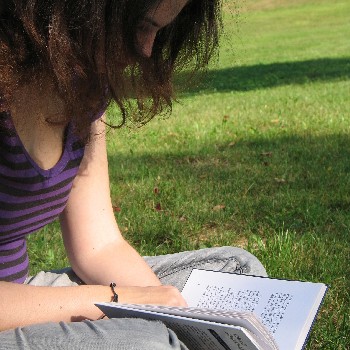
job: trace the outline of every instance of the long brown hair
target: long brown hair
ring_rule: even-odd
[[[77,131],[84,138],[87,134],[92,116],[114,99],[122,111],[119,127],[129,119],[142,125],[155,115],[171,108],[173,96],[172,78],[174,71],[189,67],[193,72],[206,66],[218,46],[219,35],[221,26],[221,0],[190,0],[173,22],[158,32],[150,58],[143,58],[137,52],[135,45],[137,27],[149,10],[158,4],[161,0],[22,0],[0,1],[0,112],[5,111],[18,84],[22,84],[34,75],[43,73],[51,79],[55,86],[58,94],[65,104],[65,122],[73,121]]]

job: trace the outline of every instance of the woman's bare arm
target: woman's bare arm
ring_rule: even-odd
[[[78,321],[84,319],[96,319],[101,315],[101,311],[93,305],[95,301],[110,301],[112,296],[111,288],[104,286],[55,287],[40,287],[8,282],[0,282],[0,330],[4,330],[16,327],[45,322],[72,321]]]
[[[70,262],[74,271],[86,284],[102,284],[106,285],[113,281],[119,286],[159,286],[161,283],[139,254],[124,240],[117,225],[112,207],[110,195],[107,156],[103,122],[97,121],[93,126],[91,142],[86,147],[84,158],[77,176],[74,182],[68,203],[60,218],[64,241]]]
[[[91,285],[87,285],[67,287],[43,287],[7,282],[0,282],[0,331],[39,323],[64,321],[67,322],[73,322],[87,319],[96,320],[103,314],[94,304],[97,302],[107,302],[112,300],[113,294],[110,286]],[[166,286],[156,287],[118,287],[115,289],[119,297],[119,302],[124,303],[144,303],[174,305],[178,305],[181,297],[175,288]]]

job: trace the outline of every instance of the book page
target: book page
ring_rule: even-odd
[[[153,305],[127,304],[106,303],[111,307],[119,309],[119,316],[126,310],[137,312],[140,314],[151,313],[158,315],[180,316],[189,319],[194,323],[200,320],[212,322],[217,324],[221,324],[226,326],[229,325],[247,330],[265,350],[270,349],[276,350],[277,346],[273,338],[257,317],[252,312],[242,311],[232,311],[196,308]],[[101,303],[97,305],[101,308]]]
[[[189,306],[193,307],[225,310],[252,311],[270,331],[279,347],[284,350],[291,350],[302,349],[308,333],[327,288],[324,284],[273,279],[254,276],[240,275],[194,269],[191,274],[184,288],[182,293]]]
[[[193,319],[175,315],[171,315],[151,310],[148,305],[144,310],[143,305],[108,303],[98,303],[96,304],[108,317],[123,318],[131,318],[135,317],[153,320],[158,320],[163,322],[176,333],[179,339],[185,343],[189,350],[263,350],[273,348],[259,345],[258,339],[252,334],[244,328],[226,324],[219,324],[213,321]],[[156,305],[153,310],[157,310]]]
[[[217,349],[224,350],[255,350],[259,349],[264,350],[251,338],[250,338],[245,329],[239,327],[235,328],[228,326],[220,326],[203,321],[190,324],[185,323],[181,324],[181,323],[166,322],[167,326],[177,333],[178,338],[182,340],[190,350],[213,350]]]

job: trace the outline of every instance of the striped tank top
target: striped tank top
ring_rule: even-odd
[[[76,175],[84,153],[84,146],[80,143],[69,125],[66,129],[63,152],[61,158],[53,168],[46,170],[40,168],[26,151],[16,132],[10,116],[5,113],[0,113],[0,280],[23,283],[28,275],[28,268],[29,264],[26,243],[26,235],[34,232],[51,222],[62,212],[66,205],[73,181]]]

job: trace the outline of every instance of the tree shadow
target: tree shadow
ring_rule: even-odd
[[[179,73],[176,77],[175,82],[181,92],[181,95],[191,95],[203,91],[217,92],[240,91],[246,91],[255,90],[294,84],[299,85],[317,81],[346,80],[350,78],[350,57],[343,58],[324,58],[293,62],[287,62],[234,67],[217,70],[211,70],[205,73],[201,73],[196,77],[191,76],[188,72]],[[186,86],[185,90],[182,86]]]
[[[231,222],[233,231],[242,232],[247,229],[252,231],[289,229],[297,232],[316,231],[320,234],[340,235],[344,239],[344,232],[350,229],[350,195],[348,189],[350,185],[350,135],[343,134],[322,136],[286,136],[269,139],[259,137],[239,141],[235,144],[207,144],[196,153],[166,154],[118,155],[110,156],[112,186],[119,187],[124,183],[141,183],[148,188],[147,192],[151,195],[158,177],[162,186],[167,189],[167,196],[163,198],[165,206],[171,211],[177,211],[175,218],[183,211],[187,214],[208,210],[203,216],[204,221],[211,217],[214,222],[216,213],[212,213],[205,217],[215,204],[225,204],[224,217],[220,215],[220,220]],[[120,205],[130,206],[124,198],[125,194],[120,194]]]

